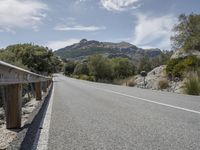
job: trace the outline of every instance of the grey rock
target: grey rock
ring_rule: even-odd
[[[22,114],[30,114],[34,109],[34,107],[24,107],[26,108],[22,108]]]
[[[146,84],[146,86],[144,87],[144,80],[142,76],[138,75],[134,78],[136,78],[135,82],[137,87],[142,88],[152,89],[153,90],[160,90],[158,85],[159,81],[164,80],[168,80],[169,86],[167,89],[162,89],[165,91],[179,93],[183,93],[184,91],[185,78],[183,81],[176,82],[172,81],[169,81],[165,73],[166,65],[163,65],[155,68],[147,74],[147,77],[145,78]]]
[[[195,50],[187,52],[186,52],[182,50],[179,50],[175,51],[173,55],[172,54],[171,59],[184,58],[190,55],[194,55],[200,58],[200,51]]]

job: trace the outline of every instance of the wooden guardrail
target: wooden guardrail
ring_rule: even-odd
[[[36,100],[42,100],[42,90],[46,93],[52,84],[52,79],[53,78],[40,75],[26,70],[7,63],[0,61],[0,85],[2,85],[6,86],[5,95],[5,105],[6,127],[9,129],[20,128],[21,126],[21,122],[22,102],[22,84],[25,83],[34,83],[35,89],[35,96]],[[42,82],[43,84],[43,89],[42,86]]]

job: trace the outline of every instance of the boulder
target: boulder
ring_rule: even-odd
[[[146,84],[145,88],[152,89],[158,89],[158,81],[162,79],[166,78],[165,71],[166,65],[163,65],[155,68],[147,74],[146,79],[145,77]],[[137,74],[135,82],[137,85],[137,87],[143,87],[144,85],[144,78],[142,76],[138,75]]]

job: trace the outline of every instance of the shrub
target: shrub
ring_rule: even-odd
[[[78,79],[91,81],[96,81],[95,77],[93,76],[83,75],[81,75],[76,78]]]
[[[88,81],[96,81],[96,80],[95,76],[88,76]]]
[[[185,72],[190,71],[198,71],[198,69],[200,66],[200,59],[195,56],[191,55],[192,56],[187,56],[186,58],[182,58],[172,59],[167,63],[166,72],[169,78],[170,77],[174,78],[176,77],[183,78],[185,73]]]
[[[189,79],[185,84],[185,92],[190,95],[200,95],[200,82],[198,76],[193,76],[189,78]]]
[[[166,72],[168,76],[170,75],[174,75],[172,73],[174,69],[174,65],[175,67],[180,61],[180,59],[172,59],[167,63]]]
[[[77,75],[71,75],[70,77],[77,79],[79,79],[79,76]]]
[[[83,74],[88,75],[89,73],[89,69],[86,63],[81,63],[77,64],[74,70],[73,74],[79,75]]]
[[[178,64],[174,66],[173,71],[172,70],[173,77],[183,78],[183,77],[186,67],[184,64],[185,63],[178,63]]]
[[[160,90],[165,89],[169,87],[169,83],[168,80],[164,79],[163,79],[159,81],[158,84],[159,89],[162,89]]]
[[[103,81],[107,81],[105,82],[113,80],[114,74],[114,69],[112,63],[109,58],[104,57],[101,55],[93,55],[88,58],[88,61],[89,73],[90,71],[89,75],[94,76],[95,76],[95,77],[98,82]]]
[[[134,74],[135,72],[135,66],[131,63],[129,59],[125,58],[114,58],[110,60],[112,61],[111,62],[114,68],[114,78],[123,79],[124,79]]]
[[[65,63],[64,70],[64,74],[67,75],[71,75],[73,73],[76,66],[76,63],[71,61],[69,61]]]
[[[80,75],[79,79],[84,80],[88,80],[89,78],[89,76],[85,75]]]

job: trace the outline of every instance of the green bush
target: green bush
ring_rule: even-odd
[[[81,63],[77,64],[74,70],[73,74],[80,75],[82,74],[89,75],[89,69],[87,64],[85,63]]]
[[[168,80],[164,79],[163,79],[159,81],[158,84],[159,89],[162,89],[160,90],[165,89],[169,87],[169,83]]]
[[[191,76],[185,84],[185,92],[190,95],[200,95],[200,82],[198,77],[196,76],[192,76],[192,78]]]
[[[84,80],[88,80],[89,78],[89,76],[85,75],[80,75],[79,79]]]
[[[183,78],[185,73],[188,71],[198,71],[198,69],[200,66],[200,59],[195,56],[192,55],[185,58],[182,58],[172,59],[167,63],[166,72],[168,76],[174,78],[176,77]]]
[[[114,68],[114,78],[123,79],[124,79],[134,74],[135,72],[135,66],[131,63],[129,59],[125,58],[113,58],[112,60],[111,58],[112,65]]]
[[[56,56],[54,54],[51,50],[46,47],[36,45],[32,44],[17,44],[15,45],[11,45],[5,48],[0,50],[0,60],[10,63],[23,68],[28,69],[31,71],[38,73],[46,74],[50,74],[52,73],[61,71],[62,65],[62,63],[60,59]]]
[[[167,64],[166,68],[166,72],[168,76],[173,76],[174,65],[175,67],[180,61],[180,59],[171,59]]]
[[[73,73],[76,66],[76,63],[72,61],[69,61],[65,63],[64,68],[64,74],[69,76],[70,75]]]
[[[96,80],[95,76],[88,76],[88,81],[96,81]]]
[[[183,78],[185,70],[186,70],[186,67],[184,63],[181,62],[177,64],[174,66],[172,73],[174,78],[175,77]]]
[[[111,59],[106,58],[101,55],[92,55],[94,56],[90,56],[88,59],[89,75],[94,76],[95,76],[95,77],[97,81],[104,80],[109,80],[109,81],[113,80],[114,74],[114,69],[111,61],[109,60]]]
[[[78,76],[80,75],[71,75],[70,77],[77,79],[81,78]]]
[[[78,76],[77,77],[76,75],[72,77],[76,77],[78,79],[90,81],[96,81],[95,77],[94,76],[82,75]]]

